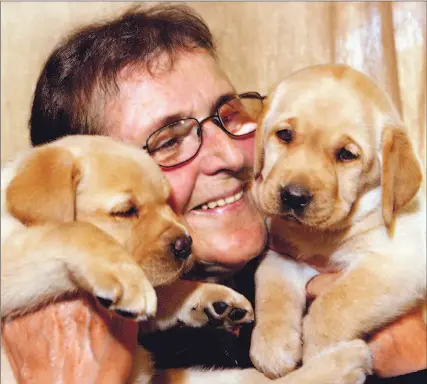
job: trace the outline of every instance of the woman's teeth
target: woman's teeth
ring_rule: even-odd
[[[204,210],[211,209],[215,208],[219,206],[220,207],[233,203],[239,200],[243,197],[243,191],[240,191],[234,195],[226,198],[224,199],[220,199],[216,201],[212,201],[202,205],[200,208]]]

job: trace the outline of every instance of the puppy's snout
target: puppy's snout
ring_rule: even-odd
[[[300,211],[304,210],[306,206],[310,203],[312,199],[312,195],[308,189],[301,185],[290,184],[282,189],[280,193],[281,200],[285,208],[293,209],[296,211]]]
[[[180,259],[186,260],[191,254],[192,248],[191,249],[192,243],[192,238],[186,235],[184,236],[179,237],[172,242],[171,246],[175,256],[176,257]]]

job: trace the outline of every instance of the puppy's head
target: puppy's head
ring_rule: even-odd
[[[55,222],[78,221],[90,222],[103,230],[115,239],[128,250],[135,261],[141,265],[153,285],[165,284],[174,280],[191,265],[191,240],[182,219],[175,214],[168,203],[170,196],[170,187],[159,168],[149,156],[137,148],[118,142],[106,137],[86,136],[70,136],[48,145],[35,149],[23,163],[8,187],[6,193],[8,211],[26,225],[36,225]]]
[[[294,224],[323,229],[333,229],[347,226],[358,201],[367,191],[382,184],[382,204],[384,221],[389,227],[395,213],[415,195],[421,183],[421,169],[399,117],[388,97],[365,75],[345,65],[321,65],[298,71],[280,83],[268,98],[257,132],[256,143],[255,185],[254,190],[258,205],[265,214],[282,216]]]

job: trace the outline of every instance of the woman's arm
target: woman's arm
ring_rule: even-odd
[[[398,320],[372,335],[369,341],[369,344],[373,353],[374,363],[374,370],[376,374],[381,377],[389,377],[402,375],[427,368],[427,351],[426,308],[424,304],[423,308],[416,309],[405,315]],[[341,275],[338,273],[330,273],[317,276],[310,280],[306,288],[308,299],[313,299],[337,279]]]
[[[84,297],[53,303],[35,312],[10,320],[2,321],[2,343],[6,350],[18,383],[31,382],[44,383],[63,382],[84,382],[123,383],[131,373],[133,358],[137,342],[137,322],[110,315],[107,311],[94,305],[94,300]]]

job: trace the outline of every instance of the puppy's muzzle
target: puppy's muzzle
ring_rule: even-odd
[[[283,188],[280,192],[280,197],[282,204],[283,210],[289,211],[289,210],[293,211],[297,214],[302,214],[303,212],[310,203],[312,199],[312,195],[309,190],[305,187],[301,185],[293,184],[289,184]]]
[[[192,238],[189,236],[185,235],[180,237],[179,237],[172,242],[171,247],[174,254],[176,258],[183,260],[184,260],[188,259],[191,254],[192,250]]]

